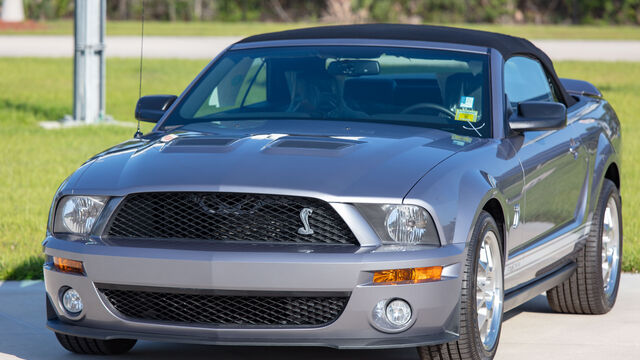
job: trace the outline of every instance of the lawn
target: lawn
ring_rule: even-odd
[[[0,59],[0,154],[0,225],[0,279],[28,279],[41,277],[41,242],[44,236],[50,201],[58,185],[87,158],[105,148],[130,138],[135,128],[120,126],[105,126],[83,127],[60,130],[44,130],[38,126],[38,121],[58,119],[71,112],[71,88],[72,63],[71,59]],[[556,65],[561,76],[588,79],[595,83],[612,102],[623,122],[624,142],[622,184],[625,230],[624,271],[640,271],[640,194],[640,128],[640,123],[636,118],[640,111],[640,102],[636,100],[640,90],[640,63],[601,63],[563,62]],[[108,59],[107,108],[109,114],[120,120],[132,122],[134,105],[137,98],[137,59]],[[203,61],[168,60],[145,60],[143,94],[162,93],[179,93],[207,62]]]
[[[586,25],[575,26],[567,25],[505,25],[483,24],[442,24],[444,25],[457,26],[502,33],[534,39],[582,39],[621,40],[640,40],[640,26],[608,26]],[[263,22],[170,22],[149,21],[145,23],[145,35],[184,36],[245,36],[267,32],[319,25],[324,24],[312,23],[285,23]],[[32,34],[69,35],[73,34],[73,22],[69,20],[57,20],[37,24],[34,29],[17,31],[13,30],[6,30],[0,31],[0,35],[9,34]],[[107,35],[140,35],[140,21],[107,21]]]

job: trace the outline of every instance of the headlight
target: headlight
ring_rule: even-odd
[[[61,199],[57,207],[54,226],[54,232],[64,233],[87,234],[89,233],[105,205],[106,201],[106,197],[90,196],[67,196]]]
[[[407,245],[440,245],[440,243],[433,220],[428,212],[421,207],[413,205],[385,205],[363,204],[356,204],[356,206],[372,227],[384,244]]]

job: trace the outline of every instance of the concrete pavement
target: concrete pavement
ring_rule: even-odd
[[[534,44],[547,53],[554,61],[563,60],[592,61],[640,61],[640,41],[616,40],[532,40]]]
[[[638,359],[640,352],[640,275],[624,274],[622,278],[621,289],[616,307],[607,315],[597,316],[552,314],[543,295],[506,314],[497,360],[514,359],[520,360],[541,359],[609,359],[624,360]],[[42,282],[0,282],[0,359],[26,359],[30,360],[49,359],[94,359],[96,357],[74,356],[59,346],[53,334],[45,328],[44,288]],[[277,359],[281,360],[294,359],[317,360],[330,358],[334,360],[360,359],[379,360],[417,360],[415,349],[399,349],[374,351],[362,350],[337,350],[321,348],[284,348],[226,347],[144,342],[138,343],[131,352],[117,359],[213,359],[235,360],[255,358]]]
[[[170,58],[193,59],[210,59],[235,42],[241,39],[240,37],[203,37],[183,36],[177,37],[155,36],[144,36],[144,58]],[[0,36],[0,57],[72,57],[74,52],[73,36],[40,36],[22,35],[8,36]],[[140,57],[140,36],[108,36],[106,42],[106,53],[108,57],[135,58]]]
[[[534,43],[547,53],[554,60],[609,61],[640,61],[640,41],[610,40],[534,40]],[[144,40],[144,54],[146,58],[173,58],[196,59],[210,59],[231,44],[242,38],[238,37],[205,37],[183,36],[176,37],[154,36],[146,36]],[[25,35],[5,35],[0,37],[0,57],[73,57],[73,36]],[[106,53],[108,57],[140,57],[140,38],[136,36],[108,36],[106,42]]]

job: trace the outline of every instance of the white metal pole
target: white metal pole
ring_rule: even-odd
[[[73,120],[90,124],[102,121],[105,117],[105,56],[104,49],[106,14],[106,0],[76,0],[74,16],[75,20],[74,87],[74,109]]]
[[[3,22],[22,22],[25,20],[24,13],[23,0],[3,0],[2,3],[2,15],[0,18]]]

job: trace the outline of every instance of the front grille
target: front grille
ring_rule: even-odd
[[[106,232],[108,236],[123,238],[169,239],[188,239],[239,242],[295,243],[308,244],[350,244],[357,245],[357,241],[345,222],[329,204],[318,199],[289,196],[233,193],[207,193],[163,192],[161,193],[139,193],[128,195],[116,211]],[[308,216],[309,229],[314,232],[310,234],[300,234],[299,229],[305,229],[301,216],[301,211],[306,208],[312,211]]]
[[[343,311],[348,301],[348,297],[319,297],[227,296],[151,291],[128,290],[105,288],[98,289],[113,307],[124,316],[134,319],[156,322],[184,323],[198,325],[239,326],[323,326],[335,321]]]

